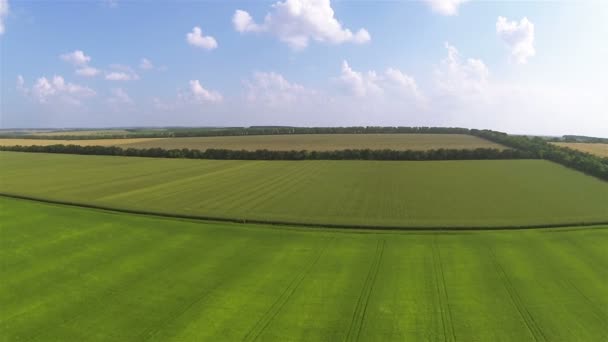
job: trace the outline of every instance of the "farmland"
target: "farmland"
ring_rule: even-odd
[[[140,148],[161,147],[166,149],[185,148],[205,150],[209,148],[239,150],[243,149],[250,150],[266,149],[271,150],[306,150],[325,151],[349,149],[382,149],[405,150],[426,150],[444,148],[459,149],[492,148],[502,149],[502,146],[470,135],[452,134],[302,134],[298,135],[274,135],[240,136],[199,137],[187,138],[170,138],[162,140],[157,140],[128,143],[122,146]]]
[[[596,155],[602,157],[608,157],[608,144],[598,143],[554,143],[554,144],[562,147],[566,147],[588,153]]]
[[[78,341],[107,340],[199,341],[204,340],[426,340],[601,341],[608,337],[608,289],[605,284],[608,273],[608,227],[547,230],[449,233],[365,232],[277,228],[255,225],[209,223],[157,218],[0,198],[0,261],[0,340]]]
[[[591,223],[608,221],[608,183],[553,163],[539,160],[408,162],[338,161],[238,161],[184,160],[1,152],[0,157],[2,168],[0,192],[53,200],[140,211],[252,221],[379,227],[493,227]]]
[[[166,138],[139,138],[84,140],[54,140],[24,139],[0,139],[0,145],[39,145],[68,144],[112,146],[119,146],[125,148],[149,148],[180,149],[185,148],[203,150],[207,149],[256,150],[262,149],[273,150],[304,150],[327,151],[350,149],[381,149],[404,150],[427,150],[443,148],[458,149],[492,148],[503,149],[501,145],[471,135],[457,134],[292,134],[290,135],[266,135]]]
[[[68,145],[72,144],[86,146],[119,146],[132,143],[141,143],[152,140],[160,140],[163,138],[135,138],[113,139],[98,139],[76,140],[48,139],[28,139],[11,138],[7,139],[0,139],[0,146],[14,146],[18,145],[25,146],[29,146],[33,145],[38,146],[46,146],[59,144]]]

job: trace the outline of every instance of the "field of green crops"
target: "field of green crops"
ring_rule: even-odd
[[[327,151],[350,149],[382,149],[405,150],[426,150],[443,148],[460,149],[491,148],[503,149],[501,145],[471,135],[457,134],[304,134],[300,135],[268,135],[201,137],[183,138],[170,138],[158,140],[136,141],[120,145],[124,147],[148,148],[159,147],[167,149],[177,149],[186,148],[203,150],[211,148],[237,150],[256,150],[260,149],[275,150],[304,150]]]
[[[196,137],[176,138],[138,138],[116,139],[78,140],[23,139],[0,139],[0,145],[6,146],[23,145],[21,146],[40,145],[65,144],[115,146],[126,148],[151,148],[180,149],[184,148],[204,150],[208,149],[253,150],[263,149],[272,150],[304,150],[327,151],[350,149],[382,149],[405,150],[425,150],[445,148],[456,149],[464,149],[487,148],[504,149],[501,145],[471,135],[457,134],[303,134],[299,135],[263,135],[241,136]],[[88,133],[93,131],[83,131]]]
[[[399,162],[355,161],[234,161],[188,160],[2,152],[0,156],[0,192],[47,199],[146,211],[212,217],[282,222],[349,225],[415,227],[485,227],[608,222],[608,183],[553,163],[539,160]]]
[[[608,227],[520,231],[427,233],[274,228],[258,225],[208,223],[150,217],[0,198],[0,341],[95,341],[184,341],[285,340],[328,341],[357,340],[466,341],[605,341],[608,337]]]

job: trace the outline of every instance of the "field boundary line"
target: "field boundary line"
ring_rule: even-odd
[[[297,275],[292,280],[279,296],[248,332],[243,339],[245,341],[254,341],[258,339],[261,334],[265,331],[270,324],[301,285],[303,281],[310,273],[334,239],[334,237],[330,237],[321,248],[314,259]]]
[[[356,306],[352,317],[350,326],[345,339],[347,341],[357,341],[359,339],[367,313],[367,309],[369,302],[377,277],[383,256],[386,243],[386,240],[382,239],[377,242],[375,254],[369,269],[364,283],[358,298]]]
[[[494,250],[490,248],[489,250],[493,262],[499,271],[499,273],[505,281],[503,284],[513,304],[516,308],[525,324],[535,341],[547,341],[546,337],[532,316],[523,303],[522,299],[519,296],[515,288],[503,267],[498,261]]]
[[[211,222],[220,222],[244,224],[257,224],[275,226],[280,226],[337,229],[401,231],[423,231],[430,232],[453,231],[489,231],[512,230],[526,230],[560,228],[567,228],[601,226],[608,225],[608,221],[599,221],[545,224],[519,225],[475,226],[402,226],[358,224],[313,223],[266,220],[239,218],[219,217],[202,215],[161,212],[138,209],[120,208],[98,204],[94,204],[52,199],[35,196],[14,194],[12,193],[0,192],[0,197],[41,202],[45,203],[99,210],[110,212],[178,219],[182,219]]]

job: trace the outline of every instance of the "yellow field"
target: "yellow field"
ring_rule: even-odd
[[[89,136],[94,135],[98,136],[113,135],[120,135],[122,134],[127,135],[132,133],[128,131],[119,129],[111,129],[107,130],[78,130],[68,131],[70,130],[62,131],[51,131],[53,132],[46,131],[41,131],[32,133],[32,135],[57,136]]]
[[[27,146],[45,146],[59,144],[70,145],[68,144],[87,146],[119,146],[134,143],[140,143],[153,140],[161,140],[164,138],[129,138],[127,139],[103,139],[81,140],[68,140],[46,139],[0,139],[0,146],[14,146],[18,145]]]
[[[553,143],[556,145],[573,149],[592,154],[602,157],[608,157],[608,144],[596,143]]]

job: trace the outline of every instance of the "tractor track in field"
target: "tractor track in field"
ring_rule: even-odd
[[[73,202],[66,200],[60,200],[41,197],[0,192],[0,197],[41,202],[50,204],[63,205],[103,211],[114,213],[121,213],[157,217],[171,219],[177,219],[207,222],[219,222],[245,224],[256,224],[274,226],[281,226],[298,228],[337,229],[343,229],[365,231],[413,231],[436,232],[494,231],[507,230],[527,230],[584,227],[598,229],[608,225],[608,221],[549,224],[515,225],[511,226],[392,226],[365,224],[362,225],[354,224],[319,223],[295,222],[239,218],[219,217],[191,214],[182,214],[139,209],[121,208],[98,204]]]
[[[604,313],[603,315],[602,310],[598,305],[598,304],[590,299],[587,295],[582,292],[578,286],[576,286],[574,282],[573,282],[569,279],[567,279],[567,283],[568,283],[570,287],[574,288],[579,295],[585,299],[585,300],[589,305],[598,319],[603,320],[604,318]]]
[[[542,330],[524,304],[522,299],[518,294],[515,288],[503,267],[499,262],[493,249],[489,249],[492,260],[496,267],[497,271],[504,280],[503,284],[509,295],[511,301],[517,310],[525,324],[535,341],[548,341]]]
[[[435,236],[432,243],[434,272],[436,281],[437,294],[441,309],[441,315],[445,341],[456,341],[456,336],[454,328],[453,320],[444,273],[441,254],[436,242],[437,236]]]
[[[359,339],[367,313],[368,304],[379,272],[380,266],[384,252],[386,241],[383,239],[377,242],[375,254],[374,258],[372,262],[356,305],[348,332],[345,339],[347,341],[357,341]]]
[[[275,318],[301,285],[303,281],[310,273],[334,239],[334,237],[330,237],[321,248],[314,259],[297,275],[292,280],[279,296],[257,322],[252,327],[243,338],[244,341],[256,341],[268,327]]]

